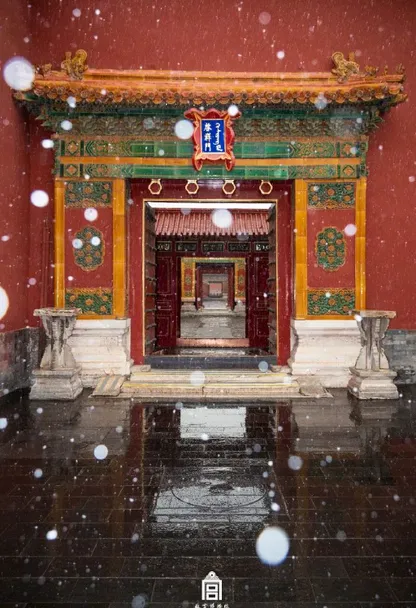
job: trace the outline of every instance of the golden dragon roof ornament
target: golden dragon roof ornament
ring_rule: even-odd
[[[338,82],[342,83],[348,80],[351,76],[370,78],[376,78],[379,72],[379,68],[374,66],[366,65],[363,72],[361,72],[359,64],[355,60],[355,53],[349,53],[347,60],[343,53],[338,51],[338,52],[333,53],[332,58],[335,66],[330,72],[336,76],[337,76]],[[404,67],[401,63],[396,69],[396,74],[404,76]],[[388,69],[386,65],[383,76],[388,74]]]
[[[355,57],[354,53],[349,53],[347,60],[342,52],[336,52],[332,54],[332,59],[336,67],[331,70],[333,74],[337,76],[339,82],[343,82],[348,79],[351,75],[355,74],[359,74],[360,70],[359,64],[355,61]]]
[[[88,65],[86,63],[87,57],[87,53],[84,49],[80,49],[75,52],[74,57],[72,57],[72,53],[70,51],[65,53],[65,60],[61,64],[61,68],[71,77],[78,80],[81,80],[85,71],[88,69]]]

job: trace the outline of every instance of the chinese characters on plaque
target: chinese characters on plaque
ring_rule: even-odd
[[[233,127],[234,121],[240,116],[239,112],[232,116],[226,111],[221,111],[214,109],[210,109],[206,111],[201,111],[194,108],[185,112],[184,116],[193,122],[194,126],[193,139],[194,147],[193,164],[196,170],[200,171],[205,161],[213,162],[217,163],[223,161],[228,172],[234,167],[235,161],[233,150],[233,146],[235,138]]]
[[[211,119],[202,119],[201,138],[201,150],[205,153],[225,153],[225,123],[224,119],[213,120]]]

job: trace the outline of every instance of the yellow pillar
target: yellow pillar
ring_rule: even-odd
[[[358,180],[356,195],[356,206],[355,221],[356,225],[355,246],[355,275],[356,297],[356,309],[365,309],[366,305],[366,269],[365,265],[366,257],[366,195],[367,179],[363,177]]]
[[[125,210],[126,205],[125,196],[125,179],[115,179],[113,182],[113,314],[116,318],[125,316],[126,293],[126,230],[125,221],[126,223]]]
[[[54,295],[55,307],[60,308],[65,308],[65,221],[64,192],[65,186],[64,181],[57,178],[55,181],[55,214],[54,237]]]
[[[304,319],[307,315],[307,188],[306,181],[301,179],[294,180],[295,190],[295,319]]]

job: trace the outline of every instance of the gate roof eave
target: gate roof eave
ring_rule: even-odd
[[[32,89],[13,93],[17,99],[31,105],[45,104],[52,105],[66,103],[69,97],[75,98],[78,109],[84,106],[101,108],[107,112],[125,110],[136,107],[148,107],[204,105],[223,106],[234,104],[244,107],[268,107],[293,108],[294,105],[314,109],[319,105],[319,99],[324,98],[329,107],[352,106],[371,106],[386,110],[404,101],[407,97],[404,88],[404,66],[399,66],[394,74],[388,74],[387,67],[381,74],[377,68],[366,66],[363,71],[352,57],[345,59],[342,53],[333,53],[334,68],[329,72],[270,73],[173,71],[160,70],[117,70],[91,69],[86,65],[87,53],[79,49],[72,58],[69,52],[61,65],[61,70],[53,70],[50,64],[37,67]]]

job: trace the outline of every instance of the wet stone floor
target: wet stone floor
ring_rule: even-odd
[[[246,336],[246,321],[245,314],[238,314],[228,311],[213,311],[209,310],[202,310],[195,314],[187,313],[181,317],[181,338],[194,339],[244,339]]]
[[[131,401],[92,399],[87,392],[74,403],[11,401],[0,405],[0,607],[83,606],[99,608],[325,608],[416,607],[416,396],[411,386],[398,402],[358,403],[341,391],[334,391],[334,399],[258,404],[144,404]],[[212,599],[202,600],[203,581],[212,571],[222,582],[222,600],[217,586],[211,587]]]

